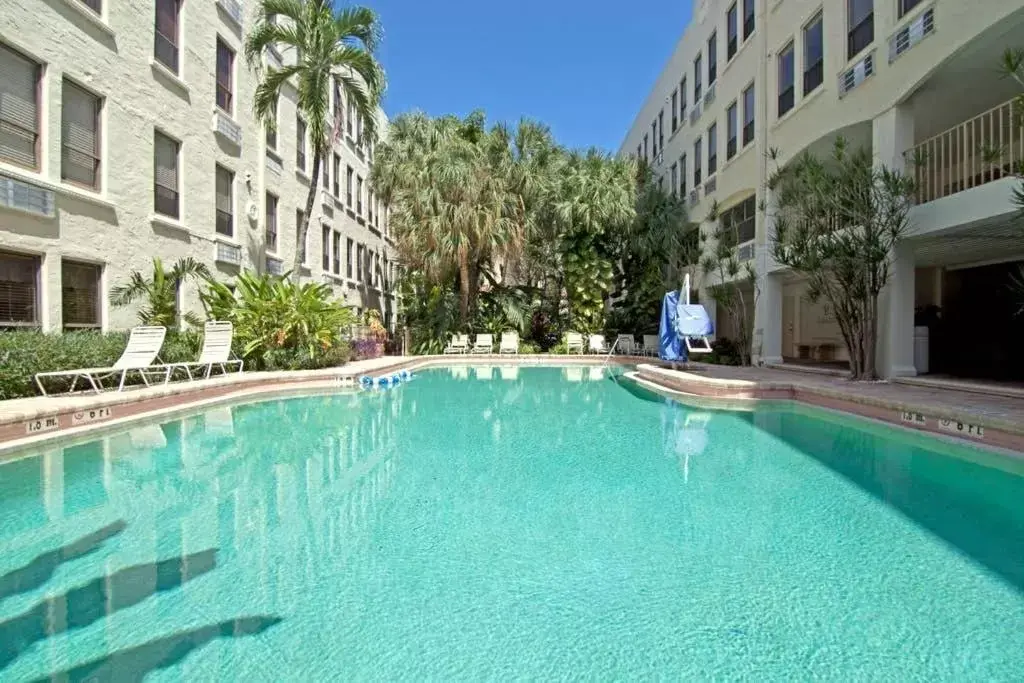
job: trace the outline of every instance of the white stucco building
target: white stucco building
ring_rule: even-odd
[[[148,0],[139,4],[115,0],[0,0],[0,327],[27,326],[54,332],[75,327],[122,328],[135,324],[135,309],[110,307],[108,291],[136,269],[149,275],[153,256],[168,264],[189,256],[206,263],[218,277],[229,280],[243,269],[280,273],[291,269],[297,244],[296,223],[311,183],[319,186],[305,249],[304,278],[325,282],[352,307],[379,309],[387,321],[394,318],[394,254],[388,235],[387,212],[366,182],[373,148],[357,144],[359,122],[336,94],[331,101],[342,109],[340,131],[321,178],[310,178],[312,155],[303,124],[296,111],[294,90],[286,88],[279,103],[276,133],[270,134],[251,114],[256,78],[243,62],[242,40],[255,21],[255,4],[233,0]],[[186,309],[199,309],[196,285],[186,285],[182,303]],[[270,51],[263,58],[272,64],[293,57]]]
[[[764,183],[771,170],[766,150],[777,149],[781,165],[807,150],[827,156],[837,135],[870,149],[878,162],[914,174],[919,185],[909,236],[895,250],[890,284],[881,301],[880,371],[888,376],[911,375],[926,370],[914,353],[915,310],[920,325],[933,305],[940,308],[942,320],[930,329],[931,371],[998,377],[1001,369],[1024,380],[1019,351],[1024,330],[1002,304],[1008,271],[1024,258],[1024,233],[1010,223],[1013,216],[1011,167],[1024,159],[1024,136],[1011,101],[1020,87],[999,74],[1000,55],[1008,48],[1024,48],[1024,8],[1020,2],[1003,0],[694,0],[693,17],[618,150],[647,159],[664,184],[687,197],[692,219],[709,235],[714,227],[705,220],[712,202],[741,219],[739,256],[756,264],[760,293],[753,323],[754,359],[771,364],[804,359],[843,360],[845,353],[838,328],[821,303],[811,304],[801,278],[772,262],[768,247],[771,227],[759,205],[772,206]],[[705,276],[699,293],[713,315],[716,280]],[[982,153],[986,148],[1000,150],[996,160]],[[719,329],[726,334],[731,321],[719,319]],[[962,344],[968,334],[982,343]]]

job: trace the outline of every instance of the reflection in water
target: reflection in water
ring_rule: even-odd
[[[0,577],[0,600],[16,594],[36,589],[46,583],[61,565],[85,556],[99,549],[103,542],[121,533],[127,527],[123,520],[119,520],[57,549],[41,554],[24,566],[9,572]]]
[[[217,549],[210,549],[198,553],[147,564],[131,566],[77,587],[62,595],[43,600],[25,612],[0,624],[0,670],[6,667],[35,643],[56,635],[85,627],[113,613],[133,606],[160,592],[171,590],[215,568]]]
[[[170,667],[182,661],[191,653],[218,638],[235,638],[259,634],[282,621],[278,616],[253,616],[239,618],[181,632],[107,655],[71,669],[51,674],[38,681],[55,683],[105,680],[123,683],[142,681],[150,672]]]

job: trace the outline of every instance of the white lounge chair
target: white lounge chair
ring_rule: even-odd
[[[190,381],[194,379],[192,372],[193,367],[201,370],[205,369],[204,378],[209,378],[214,366],[219,366],[222,372],[226,374],[228,366],[237,365],[239,374],[243,370],[244,362],[240,359],[231,357],[231,351],[233,336],[233,326],[231,322],[217,321],[210,321],[205,324],[203,344],[198,360],[194,362],[172,363],[172,370],[180,368],[185,370]]]
[[[645,334],[643,337],[643,353],[646,355],[655,356],[659,355],[659,339],[658,335]]]
[[[608,353],[609,350],[606,343],[603,335],[597,334],[593,334],[589,336],[589,350],[593,353]]]
[[[112,376],[120,375],[118,391],[123,390],[129,372],[137,372],[146,386],[151,386],[147,374],[163,374],[163,384],[167,383],[172,369],[171,365],[153,364],[161,348],[166,335],[166,328],[161,326],[141,326],[132,329],[125,349],[120,358],[111,367],[101,368],[89,368],[39,373],[35,375],[35,381],[43,396],[47,395],[41,379],[52,377],[73,377],[69,391],[74,391],[79,379],[86,379],[97,394],[103,390],[102,380]]]
[[[492,334],[478,334],[476,337],[475,342],[472,348],[472,353],[477,354],[489,354],[493,352],[493,347],[494,343]]]
[[[635,340],[633,335],[629,334],[619,334],[616,339],[615,348],[618,353],[625,355],[633,355],[635,348]]]
[[[584,343],[582,334],[574,332],[568,332],[566,335],[566,349],[567,353],[572,353],[574,350],[581,355],[584,351]]]
[[[499,353],[504,354],[518,354],[519,350],[519,340],[518,333],[514,332],[503,332],[499,348]]]
[[[469,344],[468,335],[453,335],[448,345],[444,350],[444,354],[465,354],[469,349]]]

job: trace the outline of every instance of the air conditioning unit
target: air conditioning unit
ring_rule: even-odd
[[[694,105],[690,113],[690,121],[691,125],[695,125],[699,119],[701,115],[702,111],[700,101],[694,103]]]
[[[846,71],[841,74],[839,78],[839,97],[842,97],[856,87],[873,74],[873,61],[874,51],[872,51]]]
[[[695,188],[690,191],[689,196],[689,202],[691,206],[696,204],[699,200],[700,194],[698,188]]]
[[[215,244],[215,261],[235,265],[240,265],[242,255],[240,246],[218,241]]]
[[[271,275],[278,276],[282,275],[284,271],[283,263],[280,259],[266,255],[265,264],[266,272]]]
[[[55,217],[55,197],[53,191],[29,183],[5,176],[0,176],[0,205],[13,209],[51,218]]]
[[[708,85],[706,92],[704,96],[704,108],[709,107],[715,100],[716,95],[715,82]]]
[[[237,147],[241,147],[242,141],[242,133],[240,125],[233,120],[227,114],[217,108],[214,113],[212,125],[213,131],[223,137]]]
[[[708,178],[704,185],[704,192],[705,196],[708,196],[716,191],[717,187],[717,178],[713,176],[714,177]]]

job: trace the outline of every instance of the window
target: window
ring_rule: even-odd
[[[233,101],[232,78],[235,53],[218,37],[216,43],[216,105],[226,113],[231,114]]]
[[[695,187],[699,187],[702,180],[702,140],[698,137],[694,144],[694,154],[693,158],[694,162],[694,167],[693,174]]]
[[[780,53],[778,59],[778,80],[779,84],[778,107],[778,117],[781,117],[793,108],[794,104],[794,48],[791,42]]]
[[[179,188],[178,171],[180,146],[178,142],[157,131],[154,134],[154,191],[155,195],[154,208],[155,212],[175,219],[179,218]]]
[[[100,190],[100,119],[102,102],[100,98],[64,79],[62,86],[62,135],[61,178],[66,181],[95,190]]]
[[[277,252],[277,242],[278,235],[277,224],[277,210],[278,198],[268,192],[266,195],[265,216],[265,245],[266,249],[272,252]]]
[[[346,277],[351,280],[353,277],[353,257],[354,243],[352,239],[348,238],[346,241],[346,256],[347,260],[346,265]]]
[[[807,95],[821,85],[823,81],[823,30],[822,17],[820,13],[812,22],[803,28],[804,54],[803,95]]]
[[[341,95],[341,88],[339,80],[335,77],[332,77],[332,105],[335,121],[339,121],[343,111],[343,99]]]
[[[732,59],[738,50],[738,22],[737,7],[735,3],[727,9],[727,61]]]
[[[680,94],[680,109],[679,107],[681,124],[685,123],[685,119],[687,106],[687,80],[685,76],[681,79],[679,88]]]
[[[675,133],[678,126],[678,89],[672,92],[671,99],[671,127],[672,133]]]
[[[374,225],[379,228],[381,211],[380,206],[380,202],[379,198],[375,199],[374,216]]]
[[[39,145],[39,101],[41,66],[20,53],[0,44],[0,95],[0,158],[19,166],[35,169],[39,167],[40,154]]]
[[[215,229],[218,234],[233,237],[233,186],[234,176],[232,172],[217,164],[215,170],[216,204]]]
[[[743,39],[744,41],[755,31],[755,0],[743,0],[744,19],[743,30]]]
[[[180,9],[179,0],[156,0],[154,58],[175,74],[179,73],[179,27]]]
[[[346,176],[347,184],[347,205],[350,209],[353,204],[354,171],[351,166],[347,166]]]
[[[338,231],[334,231],[333,234],[332,255],[333,261],[333,273],[336,275],[340,275],[340,255],[341,233]]]
[[[679,187],[680,197],[685,199],[687,190],[687,158],[685,152],[680,158],[680,185]]]
[[[737,102],[734,101],[727,109],[727,160],[732,159],[735,155],[737,151],[738,125],[738,119]]]
[[[83,4],[84,4],[91,9],[98,15],[102,15],[102,5],[101,0],[82,0]]]
[[[720,219],[720,225],[723,241],[730,246],[735,246],[755,239],[756,215],[756,203],[755,196],[751,195],[750,197],[734,207],[722,212]]]
[[[852,59],[874,41],[873,11],[873,0],[847,0],[848,10],[848,59]]]
[[[330,175],[329,164],[323,159],[322,168],[322,185],[324,190],[330,190]]]
[[[304,265],[307,263],[308,229],[305,235],[304,234],[305,239],[300,240],[298,247],[299,253],[299,262]],[[300,209],[296,209],[296,238],[299,239],[304,218],[304,212]]]
[[[670,168],[670,190],[673,196],[677,196],[676,195],[678,184],[678,165],[675,163],[673,163]]]
[[[368,200],[367,204],[368,212],[368,221],[372,226],[374,219],[374,195],[372,190],[368,190]]]
[[[270,111],[266,125],[266,145],[269,150],[276,150],[277,146],[277,103],[275,102]]]
[[[332,231],[330,227],[322,224],[322,270],[329,273],[331,265],[331,241]]]
[[[335,153],[333,155],[333,175],[334,179],[333,188],[333,194],[335,198],[340,198],[340,168],[341,160],[339,154]]]
[[[658,121],[658,145],[662,152],[664,151],[664,113],[663,109],[659,112]]]
[[[639,160],[641,157],[641,145],[638,143],[636,151],[636,158]]]
[[[643,142],[643,157],[645,162],[649,160],[648,153],[648,135],[644,133]]]
[[[709,87],[715,83],[717,78],[717,31],[711,33],[707,44],[708,54],[708,83]]]
[[[361,216],[363,211],[363,178],[360,176],[357,177],[356,192],[356,213]]]
[[[350,99],[347,104],[346,132],[349,137],[352,137],[353,131],[354,105]]]
[[[40,262],[38,258],[5,252],[0,252],[0,327],[34,326],[38,325],[38,278]]]
[[[657,118],[651,124],[652,155],[656,159],[658,155],[658,151],[659,147],[658,143],[657,126]]]
[[[920,4],[922,0],[898,0],[898,18],[902,18],[915,7]]]
[[[713,176],[717,170],[717,122],[710,125],[707,134],[707,143],[708,149],[707,151],[708,177]]]
[[[306,170],[306,126],[305,121],[297,115],[296,120],[296,167],[303,172]]]
[[[363,267],[364,247],[361,243],[357,248],[356,280],[361,282],[363,277]]]
[[[752,142],[754,138],[755,98],[754,95],[754,84],[752,84],[743,91],[743,143],[744,147]]]
[[[702,94],[702,56],[698,55],[694,61],[694,100],[695,104],[699,104]]]
[[[64,329],[97,328],[101,326],[100,309],[100,293],[101,269],[99,265],[62,260],[61,269],[62,319]]]

